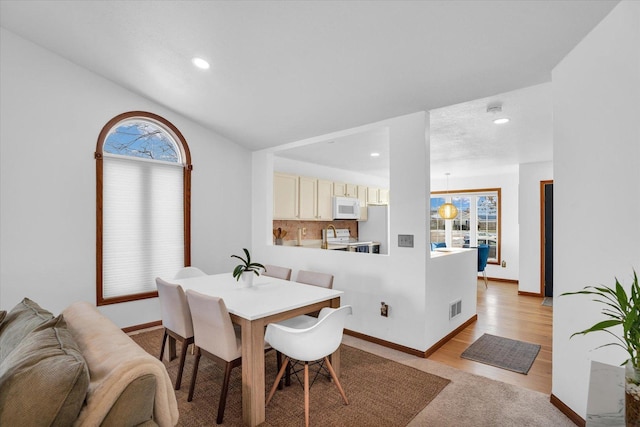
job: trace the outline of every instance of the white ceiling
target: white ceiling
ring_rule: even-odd
[[[431,127],[431,176],[444,178],[446,172],[452,176],[462,176],[477,175],[499,171],[521,163],[551,161],[553,156],[552,121],[552,105],[551,82],[538,85],[442,108],[430,111]],[[500,114],[487,112],[488,106],[500,105],[503,109]],[[493,123],[494,118],[505,117],[510,119],[509,123],[497,125]]]
[[[551,106],[549,85],[551,69],[614,7],[617,1],[582,0],[559,1],[110,1],[0,1],[0,25],[100,75],[200,123],[252,150],[275,146],[418,111],[432,111],[432,174],[467,169],[470,164],[493,168],[497,164],[549,160],[551,155]],[[513,120],[502,128],[485,125],[487,102],[503,101],[503,111]],[[197,54],[213,64],[208,71],[196,70],[189,60]]]

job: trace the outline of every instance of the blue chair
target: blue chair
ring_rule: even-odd
[[[479,244],[477,250],[478,258],[477,267],[478,265],[477,271],[483,273],[485,284],[485,288],[488,288],[488,284],[486,272],[486,267],[488,259],[489,253],[489,244]]]
[[[431,251],[433,251],[437,248],[447,247],[445,242],[441,242],[433,243],[432,241],[431,246]]]

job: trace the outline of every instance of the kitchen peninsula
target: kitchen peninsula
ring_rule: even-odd
[[[477,250],[473,248],[459,248],[453,247],[455,248],[437,248],[429,253],[432,259],[441,257],[446,256],[458,254],[471,251]]]

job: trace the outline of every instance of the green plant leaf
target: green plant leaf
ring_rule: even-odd
[[[237,266],[236,266],[233,272],[233,275],[238,281],[244,271],[251,271],[258,276],[260,275],[260,269],[267,270],[263,265],[259,263],[251,262],[251,258],[249,250],[245,248],[242,248],[246,258],[244,258],[238,255],[231,255],[232,258],[236,258],[243,262]]]
[[[592,300],[604,306],[601,312],[608,319],[597,323],[589,328],[571,335],[571,337],[599,331],[608,333],[618,341],[602,345],[596,348],[611,346],[618,346],[624,349],[630,356],[628,360],[636,367],[640,368],[640,287],[635,269],[633,269],[633,281],[629,294],[625,291],[624,287],[616,277],[614,288],[603,286],[587,286],[579,291],[562,293],[561,296],[570,295],[592,295],[596,297]],[[622,336],[608,329],[621,324],[623,332]]]
[[[589,328],[579,332],[572,334],[572,336],[577,335],[583,335],[588,333],[597,331],[601,331],[613,326],[620,325],[622,322],[619,320],[606,320],[598,323]]]

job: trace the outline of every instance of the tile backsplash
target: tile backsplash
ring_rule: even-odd
[[[322,230],[326,228],[331,224],[335,226],[338,229],[349,229],[351,237],[357,239],[358,233],[358,224],[356,220],[313,221],[280,220],[273,220],[273,229],[277,231],[278,227],[287,232],[283,240],[285,241],[292,240],[296,240],[298,228],[306,228],[306,234],[302,234],[302,240],[318,240],[322,239]]]

